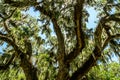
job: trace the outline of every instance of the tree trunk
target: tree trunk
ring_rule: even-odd
[[[31,63],[27,58],[25,54],[21,54],[20,59],[21,57],[21,65],[20,65],[22,68],[26,77],[26,80],[38,80],[37,72],[37,68],[32,65],[32,61]]]

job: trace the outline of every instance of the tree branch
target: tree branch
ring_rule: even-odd
[[[66,59],[66,62],[69,63],[74,59],[75,59],[75,57],[79,55],[79,54],[85,46],[84,36],[82,28],[83,27],[83,23],[82,18],[83,20],[83,14],[82,13],[83,9],[84,5],[83,7],[84,3],[85,0],[77,0],[77,2],[75,6],[74,7],[74,21],[76,28],[75,27],[76,35],[77,43],[75,48],[74,48],[72,52],[69,53]]]
[[[91,54],[87,61],[83,64],[83,66],[77,69],[78,70],[74,72],[71,77],[70,80],[75,80],[73,79],[80,80],[92,67],[92,65],[93,67],[96,61],[99,57],[100,56],[99,53],[101,53],[98,47],[96,46],[93,52],[94,54],[94,56],[92,55]]]
[[[64,38],[60,28],[58,24],[57,25],[57,20],[54,18],[52,18],[53,26],[54,26],[54,30],[57,36],[58,42],[58,48],[59,46],[58,52],[61,52],[59,53],[60,55],[64,54],[63,58],[65,55],[65,47]]]
[[[52,20],[55,33],[56,33],[58,41],[58,54],[59,52],[60,56],[63,56],[64,59],[65,53],[65,49],[64,38],[60,28],[58,24],[57,25],[57,20],[54,16],[54,12],[49,10],[45,10],[43,7],[39,6],[38,7],[37,5],[36,10],[38,10],[45,15],[46,15]],[[62,54],[63,54],[64,55],[62,55]]]
[[[4,18],[4,22],[5,21],[10,18],[11,18],[14,13],[15,12],[17,8],[15,8],[11,13],[10,15]]]

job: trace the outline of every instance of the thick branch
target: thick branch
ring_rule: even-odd
[[[70,79],[71,80],[75,80],[73,79],[80,80],[92,67],[92,65],[93,67],[96,61],[100,55],[97,54],[101,53],[98,47],[96,45],[96,47],[93,52],[94,53],[94,57],[92,54],[88,59],[88,60],[84,63],[82,67],[78,68],[77,71],[75,71]]]
[[[7,63],[3,65],[4,64],[0,65],[0,70],[7,70],[5,69],[9,68],[9,66],[12,62],[15,57],[15,55],[14,53]]]
[[[83,33],[83,29],[82,31],[83,24],[82,26],[83,22],[82,24],[83,14],[82,13],[83,9],[84,5],[83,7],[84,3],[84,0],[77,0],[77,2],[75,6],[74,7],[74,21],[76,28],[75,27],[76,35],[77,42],[76,46],[71,53],[70,52],[66,59],[67,64],[68,63],[72,61],[74,59],[75,59],[76,56],[79,55],[79,54],[85,46],[84,36]]]

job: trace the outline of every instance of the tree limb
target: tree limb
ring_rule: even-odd
[[[66,59],[66,62],[69,63],[74,59],[75,59],[75,57],[79,55],[79,54],[85,46],[84,36],[82,28],[83,27],[83,23],[82,18],[83,20],[83,13],[82,15],[84,2],[86,0],[77,0],[77,2],[75,6],[74,7],[74,21],[76,28],[75,27],[76,35],[77,43],[75,48],[74,48],[72,52],[69,53]]]
[[[96,46],[93,52],[94,54],[94,56],[92,55],[91,54],[87,61],[83,64],[83,66],[77,69],[78,70],[74,72],[71,77],[70,80],[75,80],[73,79],[80,80],[92,67],[92,65],[93,67],[95,63],[99,56],[100,56],[99,53],[101,53],[98,47]]]
[[[57,36],[58,42],[58,48],[59,46],[58,52],[61,52],[59,53],[60,55],[64,54],[63,57],[65,56],[65,47],[64,38],[60,28],[57,23],[57,20],[54,18],[52,18],[52,20],[55,32]]]
[[[46,10],[42,7],[41,6],[37,6],[36,9],[37,10],[38,10],[42,13],[47,16],[52,20],[55,33],[56,33],[58,41],[58,45],[59,49],[58,48],[58,53],[60,53],[62,57],[62,55],[62,53],[64,58],[65,54],[65,49],[64,38],[60,28],[57,22],[57,19],[53,16],[55,16],[53,11],[47,10]]]

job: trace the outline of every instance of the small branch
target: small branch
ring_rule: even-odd
[[[7,34],[3,34],[0,30],[0,35],[7,36]]]
[[[102,35],[101,37],[103,30],[104,27],[102,26],[105,24],[105,20],[106,16],[102,18],[101,18],[98,24],[94,33],[95,46],[97,46],[100,50],[102,46]]]
[[[4,18],[4,17],[0,12],[0,16],[3,20]]]
[[[12,54],[12,56],[7,63],[3,65],[4,64],[0,65],[0,70],[7,70],[5,69],[9,68],[9,66],[12,62],[15,57],[15,54]]]
[[[58,41],[58,45],[59,49],[58,48],[59,53],[64,55],[65,57],[65,49],[64,38],[60,28],[58,24],[57,25],[57,20],[54,16],[54,12],[47,10],[46,11],[43,7],[39,6],[38,6],[37,5],[36,10],[38,10],[42,13],[47,16],[52,20],[55,33],[56,33]],[[62,56],[62,55],[61,54],[61,56]]]
[[[106,8],[108,3],[106,3],[104,7],[103,8],[103,9],[107,16],[109,16],[109,13],[107,12],[107,8]]]

